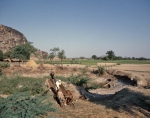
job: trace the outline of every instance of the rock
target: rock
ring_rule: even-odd
[[[10,27],[5,26],[1,24],[0,25],[0,51],[1,49],[3,53],[4,53],[11,50],[12,48],[20,44],[24,44],[28,42],[27,38],[20,32]],[[38,56],[32,55],[31,54],[31,59],[35,58],[34,59],[34,60],[43,58],[44,57],[48,57],[48,53],[44,51],[42,51],[38,49],[36,53],[38,54]]]

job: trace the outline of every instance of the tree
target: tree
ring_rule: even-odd
[[[51,62],[52,62],[55,56],[54,52],[52,52],[49,54],[49,58]]]
[[[82,60],[86,58],[82,56],[82,57],[79,58],[82,59]]]
[[[57,53],[55,52],[59,52],[59,48],[57,47],[55,47],[52,49],[49,50],[52,51],[56,57]]]
[[[63,60],[66,56],[65,55],[65,51],[63,50],[59,52],[58,53],[58,57],[61,61],[62,68],[63,70],[63,66],[62,62]]]
[[[12,50],[11,57],[12,58],[16,58],[20,60],[29,60],[30,59],[30,55],[31,53],[35,53],[36,49],[29,43],[24,43],[26,44],[21,44],[13,48],[15,49]]]
[[[11,55],[12,51],[8,51],[4,53],[3,56],[4,59],[9,58],[11,58]]]
[[[98,58],[96,57],[98,56],[94,55],[90,58],[93,58],[94,60]]]
[[[3,53],[1,49],[0,52],[0,61],[3,61]]]
[[[109,59],[112,60],[114,59],[115,55],[113,51],[111,50],[109,51],[106,52],[106,53]]]
[[[113,59],[117,60],[121,60],[124,59],[120,56],[117,56]]]

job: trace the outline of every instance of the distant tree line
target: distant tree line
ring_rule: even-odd
[[[92,55],[92,57],[91,58],[95,60],[99,59],[106,60],[150,60],[150,59],[148,59],[144,57],[134,58],[136,57],[128,57],[116,56],[115,53],[111,50],[106,52],[106,56],[100,57],[95,56],[97,55]]]

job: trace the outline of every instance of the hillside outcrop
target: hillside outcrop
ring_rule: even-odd
[[[4,51],[2,52],[4,53],[11,50],[12,48],[20,44],[24,44],[28,42],[27,38],[20,32],[15,29],[14,29],[10,27],[5,26],[1,24],[0,25],[0,50]],[[37,51],[38,55],[38,57],[37,57],[33,55],[32,54],[32,58],[38,59],[43,57],[48,56],[48,53],[44,51],[42,51],[38,49]]]

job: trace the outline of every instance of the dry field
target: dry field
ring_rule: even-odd
[[[72,84],[68,85],[66,83],[62,83],[66,86],[66,89],[68,89],[72,91],[74,96],[75,109],[74,109],[69,106],[64,107],[66,108],[61,108],[56,102],[51,95],[48,99],[53,102],[55,107],[59,110],[55,113],[52,112],[48,113],[48,117],[54,116],[58,118],[149,118],[150,116],[150,89],[146,89],[133,86],[124,87],[117,92],[113,94],[106,97],[89,99],[89,100],[85,99],[83,100],[79,99],[80,93],[78,87],[77,87],[73,85]],[[9,68],[5,69],[4,72],[9,75],[20,71],[22,75],[27,76],[39,77],[44,76],[49,76],[50,71],[55,71],[57,76],[58,75],[77,74],[79,73],[78,68],[83,68],[86,66],[74,64],[70,65],[68,64],[64,65],[64,69],[62,70],[59,68],[55,68],[57,67],[52,65],[46,64],[35,64],[32,60],[28,63],[20,66],[13,66],[13,65]],[[100,63],[97,65],[106,66],[108,67],[105,69],[115,70],[133,74],[142,78],[150,80],[150,64],[124,64],[118,65],[114,63]],[[94,69],[95,70],[98,68],[95,66],[90,66],[89,69],[88,76],[92,78],[92,76],[94,81],[96,80],[100,80],[101,78],[106,79],[113,77],[108,75],[103,77],[98,77],[92,73],[90,72]],[[93,93],[89,93],[91,94],[100,95],[104,91],[98,90],[101,92]],[[105,93],[109,94],[110,89],[105,89]],[[51,92],[46,93],[50,95],[53,93]],[[73,69],[77,68],[77,70]]]

